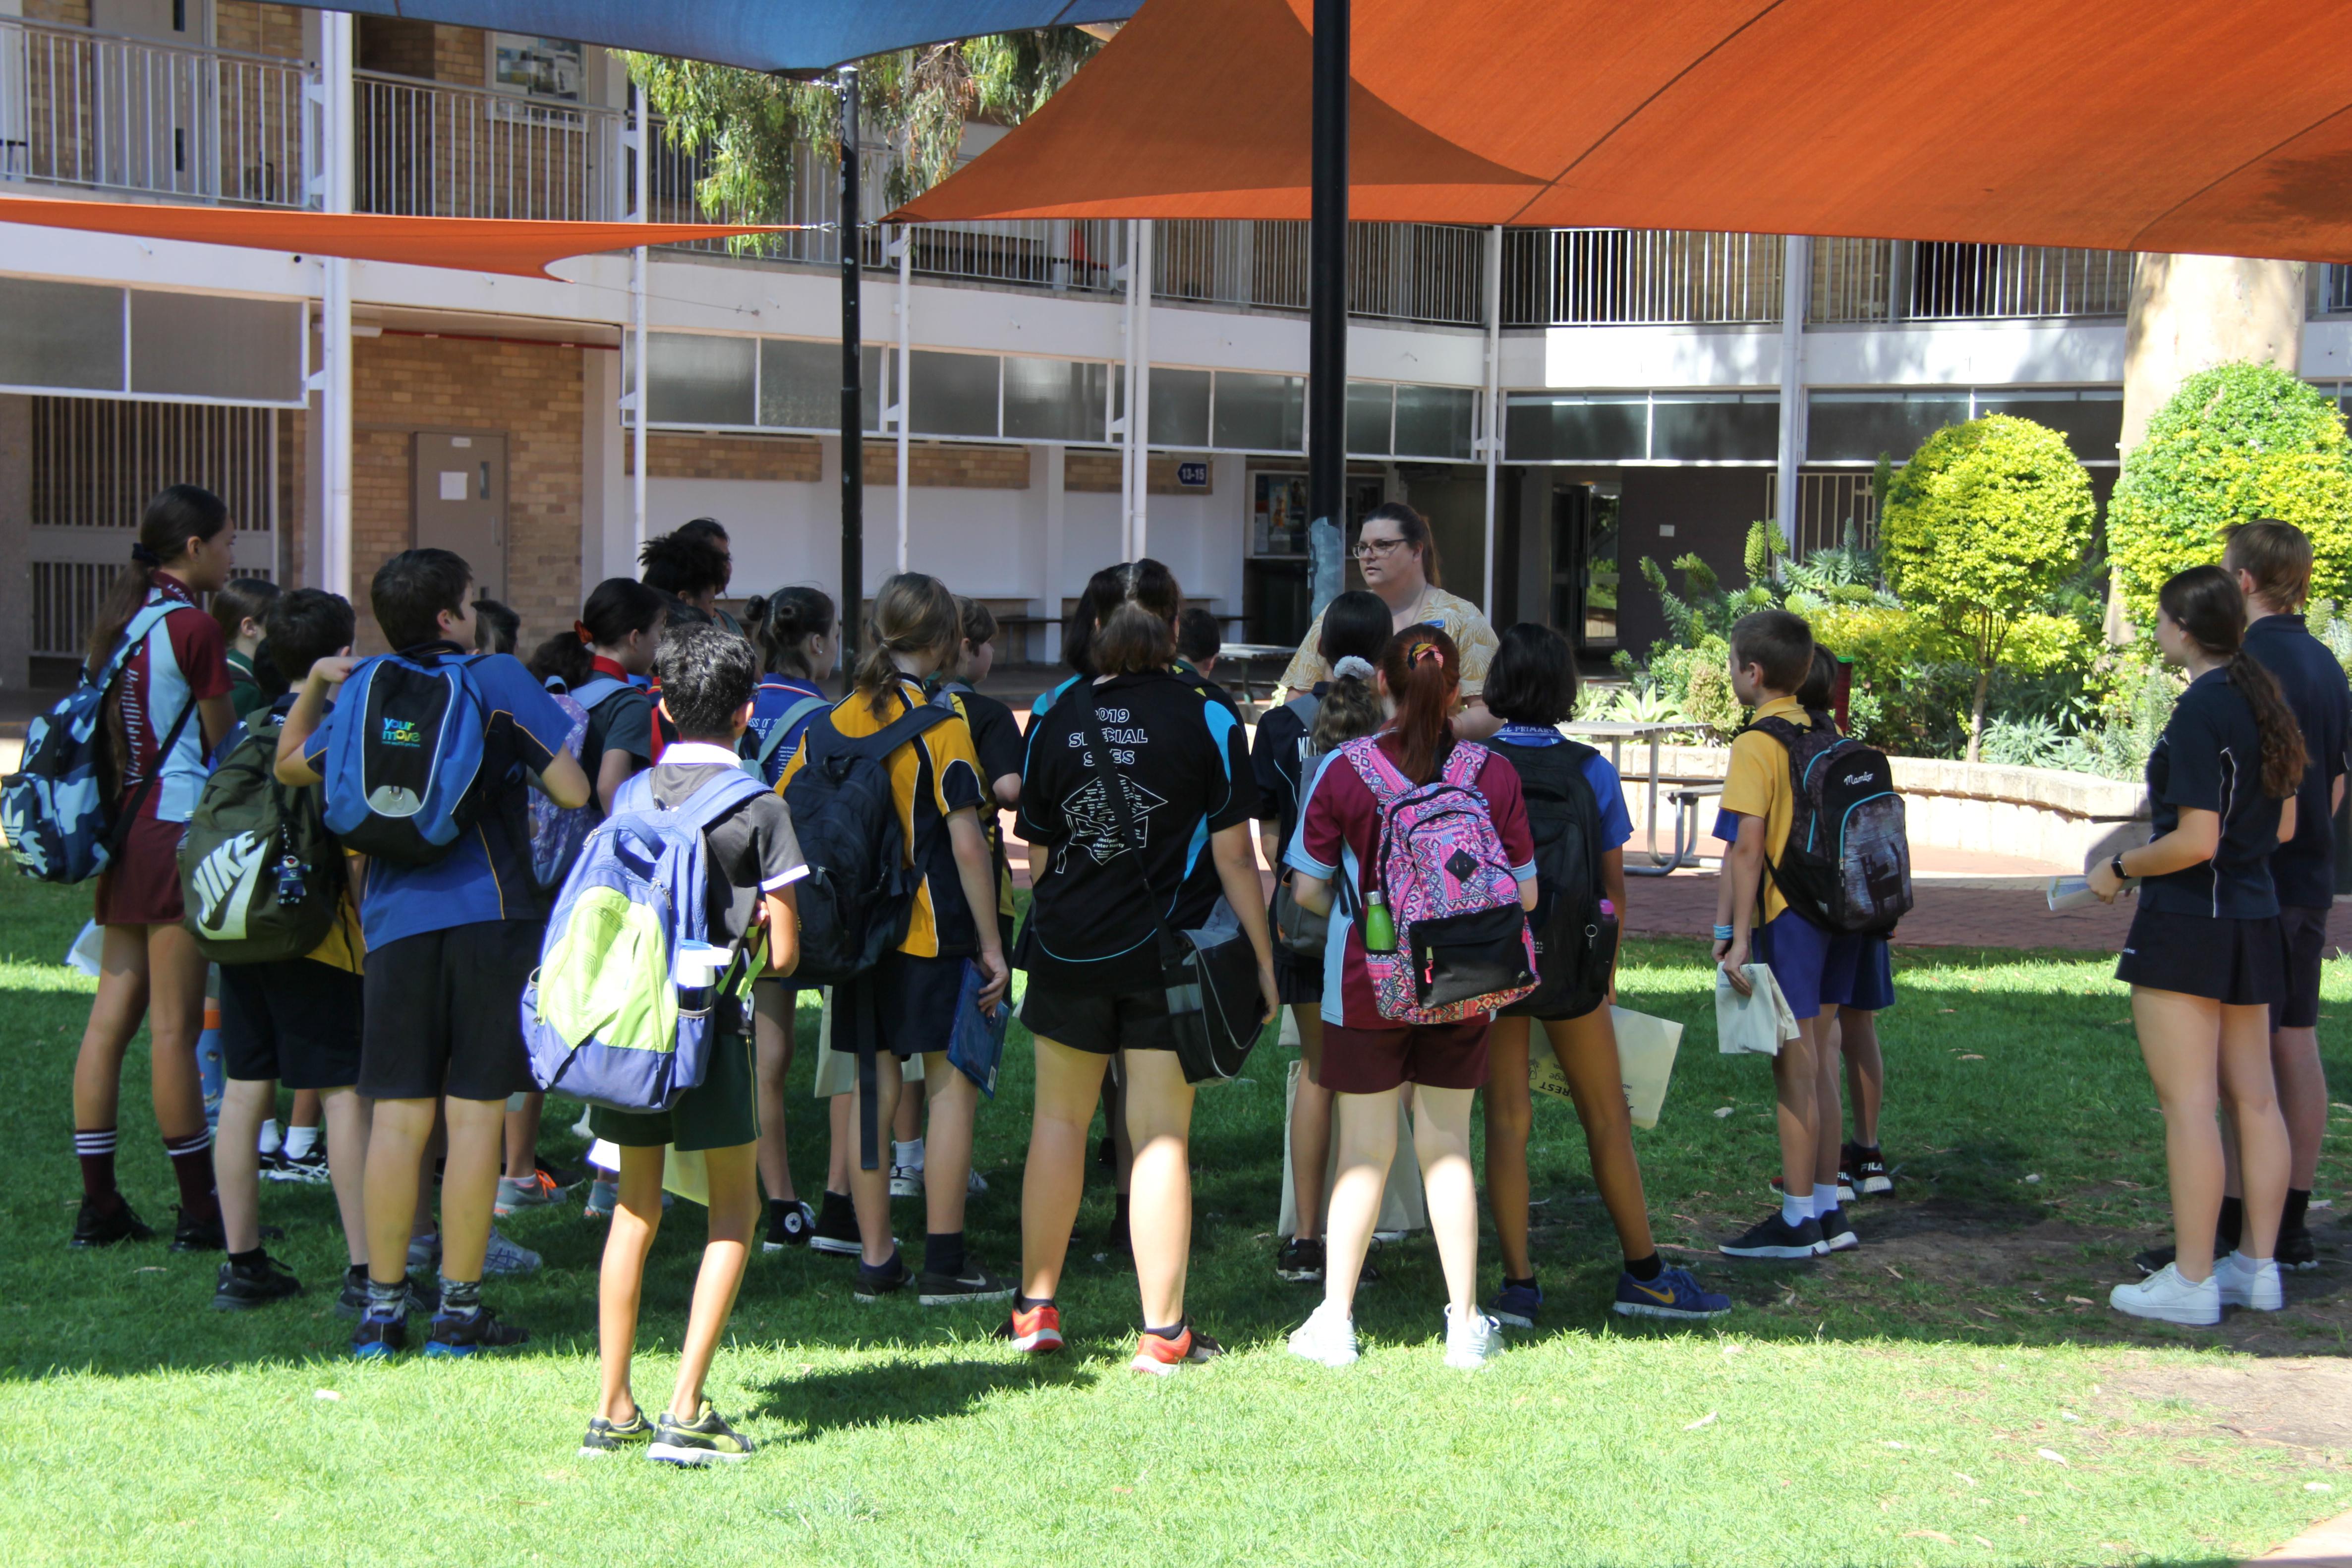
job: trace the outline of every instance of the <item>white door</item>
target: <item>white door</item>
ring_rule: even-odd
[[[194,195],[218,195],[217,65],[205,54],[213,38],[211,0],[91,0],[91,26],[102,37],[93,44],[89,89],[100,145],[98,161],[103,184],[131,189]]]

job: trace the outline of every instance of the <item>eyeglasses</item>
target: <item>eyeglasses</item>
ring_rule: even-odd
[[[1390,539],[1360,539],[1352,552],[1360,560],[1384,558],[1408,543],[1403,538]]]

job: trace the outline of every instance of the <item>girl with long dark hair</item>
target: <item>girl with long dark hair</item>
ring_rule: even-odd
[[[2270,1006],[2285,1000],[2286,967],[2269,857],[2294,833],[2295,795],[2306,766],[2303,737],[2273,675],[2244,650],[2245,604],[2237,581],[2217,565],[2179,573],[2161,587],[2154,637],[2164,656],[2191,678],[2146,767],[2155,837],[2090,869],[2091,887],[2108,902],[2138,879],[2138,906],[2116,974],[2131,984],[2136,1031],[2163,1111],[2176,1247],[2174,1261],[2143,1281],[2115,1287],[2110,1304],[2130,1315],[2195,1326],[2219,1323],[2225,1305],[2276,1311],[2284,1303],[2274,1246],[2287,1184],[2289,1150],[2270,1059]],[[2234,1127],[2245,1198],[2238,1250],[2216,1260],[2214,1238],[2223,1194],[2224,1167],[2216,1109],[2226,1110]]]
[[[181,484],[165,488],[148,503],[129,563],[118,575],[91,630],[85,668],[98,671],[127,640],[133,647],[103,705],[100,781],[114,803],[117,827],[112,854],[96,886],[95,920],[104,930],[99,985],[78,1055],[74,1083],[75,1142],[84,1193],[70,1239],[78,1247],[105,1246],[153,1235],[122,1198],[115,1171],[121,1076],[125,1053],[143,1017],[150,1029],[153,1113],[181,1194],[173,1250],[219,1250],[225,1246],[194,1051],[205,1008],[205,963],[185,927],[176,851],[205,781],[209,754],[235,723],[226,637],[195,598],[223,587],[232,574],[235,531],[225,502],[199,486]]]

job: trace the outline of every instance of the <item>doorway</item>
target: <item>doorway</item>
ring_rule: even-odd
[[[415,547],[447,549],[462,557],[473,570],[477,596],[507,599],[506,524],[507,480],[507,437],[501,434],[457,434],[420,432],[415,435],[413,476],[413,535]]]
[[[1580,652],[1613,652],[1620,645],[1620,594],[1622,575],[1622,489],[1616,480],[1566,484],[1554,489],[1551,622]]]

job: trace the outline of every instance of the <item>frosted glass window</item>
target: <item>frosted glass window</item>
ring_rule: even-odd
[[[760,342],[759,423],[764,426],[837,431],[840,426],[841,353],[838,342],[764,340]],[[879,432],[887,352],[877,345],[866,345],[861,353],[862,427],[868,432]]]
[[[1151,369],[1148,440],[1154,446],[1195,448],[1209,446],[1212,372],[1158,368]]]
[[[1976,392],[1973,409],[1976,416],[2002,414],[2026,418],[2062,432],[2077,459],[2088,463],[2117,463],[2122,421],[2122,394],[2120,389],[2022,389]]]
[[[755,423],[754,376],[758,341],[751,338],[666,333],[650,334],[647,371],[649,414],[652,424],[750,426]]]
[[[1475,456],[1475,427],[1478,394],[1472,389],[1409,385],[1401,385],[1396,388],[1395,451],[1400,456],[1438,458],[1469,460]]]
[[[132,392],[289,403],[302,401],[301,345],[305,308],[300,302],[244,300],[137,290],[131,293]]]
[[[1216,375],[1214,447],[1249,451],[1294,452],[1304,450],[1304,377],[1220,373]]]
[[[1537,393],[1509,396],[1506,412],[1506,452],[1511,461],[1620,461],[1643,459],[1647,454],[1648,396],[1642,393],[1620,394]]]
[[[1948,425],[1965,422],[1969,416],[1969,395],[1964,389],[1914,392],[1813,392],[1810,395],[1807,437],[1808,458],[1817,461],[1874,461],[1885,452],[1897,463],[1906,463],[1927,437]]]
[[[123,391],[123,289],[0,277],[0,382],[17,385]]]
[[[910,431],[930,436],[996,437],[999,433],[998,412],[999,360],[996,356],[918,351],[910,353]]]
[[[1385,457],[1391,453],[1393,389],[1389,384],[1349,382],[1347,390],[1345,418],[1345,449],[1351,454]]]
[[[1780,401],[1777,393],[1659,392],[1652,397],[1652,458],[1696,461],[1773,461],[1778,456]]]
[[[1098,443],[1106,439],[1105,396],[1110,367],[1101,363],[1007,357],[1003,361],[1003,436],[1032,440]]]

